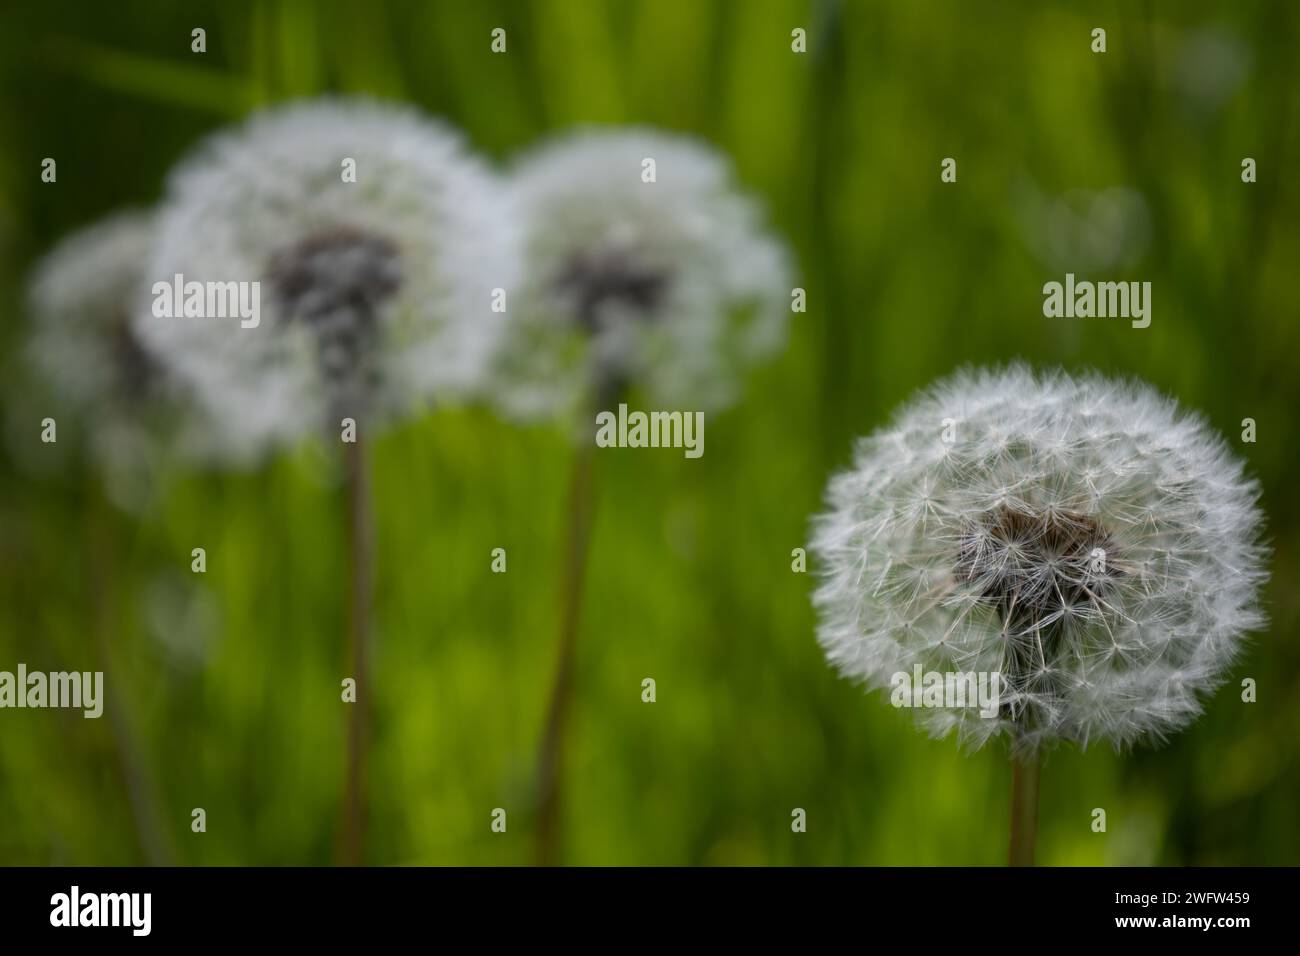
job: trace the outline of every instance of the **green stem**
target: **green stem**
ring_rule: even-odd
[[[355,441],[345,445],[348,553],[349,557],[349,657],[352,677],[355,681],[355,701],[349,705],[343,812],[337,852],[338,861],[347,866],[361,865],[364,855],[365,825],[365,786],[368,718],[370,705],[369,669],[371,608],[373,591],[373,520],[368,471],[359,434]]]
[[[561,795],[560,781],[563,765],[565,730],[574,692],[574,672],[583,588],[594,508],[594,445],[587,439],[577,453],[570,488],[565,556],[561,595],[561,617],[558,660],[538,762],[537,796],[538,804],[537,831],[537,863],[548,867],[557,863],[560,837]]]
[[[1033,866],[1036,837],[1040,769],[1037,756],[1032,755],[1025,757],[1013,757],[1009,861],[1009,866]]]

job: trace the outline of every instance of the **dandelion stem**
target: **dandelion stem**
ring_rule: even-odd
[[[538,810],[537,825],[537,863],[543,866],[555,865],[558,857],[561,804],[560,778],[562,771],[565,730],[573,696],[576,649],[584,579],[594,508],[594,446],[587,441],[576,454],[570,489],[561,600],[561,617],[558,660],[539,757],[537,787]]]
[[[365,454],[358,434],[355,441],[345,444],[347,527],[350,587],[349,594],[349,657],[352,677],[355,681],[355,701],[349,706],[345,779],[344,807],[337,858],[345,866],[356,866],[362,863],[364,852],[365,822],[365,786],[367,733],[370,702],[369,683],[370,624],[373,582],[373,516]]]
[[[1040,770],[1037,756],[1012,757],[1012,785],[1009,860],[1009,866],[1033,866],[1037,824],[1038,796]]]

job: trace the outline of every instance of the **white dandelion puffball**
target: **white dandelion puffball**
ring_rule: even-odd
[[[587,128],[547,143],[523,156],[512,169],[513,205],[521,217],[523,272],[510,308],[515,313],[499,399],[508,412],[525,418],[573,413],[591,400],[610,401],[633,382],[663,406],[704,410],[721,408],[735,400],[740,370],[782,345],[791,294],[788,257],[784,246],[765,231],[759,205],[736,189],[730,164],[713,148],[689,138],[641,129],[609,131]]]
[[[161,374],[136,337],[131,324],[136,294],[149,257],[154,234],[152,217],[143,211],[124,211],[64,238],[34,269],[27,296],[31,325],[25,357],[53,411],[69,413],[85,430],[87,450],[102,464],[122,467],[146,454],[163,411],[159,403]]]
[[[229,317],[156,315],[154,289],[139,311],[138,326],[145,341],[163,361],[193,383],[227,428],[229,440],[253,448],[338,422],[338,416],[380,418],[409,411],[422,398],[464,395],[478,387],[499,340],[505,315],[492,311],[493,289],[510,285],[512,230],[500,206],[502,189],[486,166],[469,153],[457,132],[406,107],[349,99],[290,104],[255,115],[240,127],[213,135],[172,172],[160,212],[159,234],[148,272],[149,282],[259,283],[260,317],[254,322]]]
[[[852,468],[830,480],[826,511],[814,520],[813,548],[822,574],[815,596],[821,646],[839,672],[873,687],[888,688],[899,673],[1000,674],[1001,695],[987,717],[975,706],[919,706],[916,714],[937,737],[954,730],[971,747],[1005,734],[1015,750],[1032,752],[1054,741],[1111,741],[1118,749],[1144,738],[1159,742],[1201,713],[1200,698],[1219,684],[1245,633],[1264,624],[1257,592],[1265,577],[1257,487],[1217,432],[1143,384],[1012,369],[961,373],[928,389],[899,412],[892,425],[859,442]]]
[[[132,307],[151,249],[153,232],[151,216],[141,211],[124,211],[63,239],[34,269],[29,289],[29,304],[33,319],[28,355],[35,369],[70,403],[86,413],[117,410],[146,385],[150,361],[138,344],[131,329]]]

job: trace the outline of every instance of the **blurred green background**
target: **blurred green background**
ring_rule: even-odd
[[[793,317],[787,350],[750,376],[742,404],[710,420],[705,457],[614,450],[598,455],[599,502],[579,653],[577,702],[565,784],[564,862],[586,864],[1001,864],[1005,854],[1010,769],[1001,749],[969,754],[918,733],[907,714],[835,677],[814,641],[810,575],[790,571],[829,474],[912,390],[961,365],[1016,359],[1139,376],[1209,416],[1261,478],[1274,553],[1267,599],[1271,619],[1197,723],[1160,750],[1059,749],[1044,765],[1039,860],[1048,864],[1294,864],[1300,861],[1300,645],[1297,639],[1297,266],[1300,262],[1300,6],[1278,3],[1014,3],[635,0],[520,2],[8,2],[0,16],[0,365],[13,369],[28,267],[62,235],[122,205],[156,201],[166,169],[203,134],[267,102],[335,90],[406,99],[458,124],[493,159],[575,122],[644,123],[697,134],[726,151],[796,252],[810,309]],[[343,761],[344,537],[326,457],[310,445],[245,474],[174,472],[140,515],[104,505],[93,471],[71,458],[55,475],[27,475],[7,443],[0,456],[0,669],[82,669],[106,646],[116,718],[92,721],[70,711],[0,711],[0,863],[329,864]],[[372,445],[378,506],[375,707],[368,862],[379,864],[528,864],[535,754],[554,668],[564,492],[573,453],[558,429],[513,427],[474,409],[441,411],[391,430]],[[1041,285],[1091,262],[1098,277],[1153,282],[1153,324],[1043,318]],[[207,548],[208,574],[190,574],[190,548]],[[39,182],[44,156],[58,158],[58,184]],[[488,572],[494,547],[508,549],[508,574]],[[940,183],[941,158],[957,158],[958,183]],[[790,52],[792,28],[808,29],[808,54]],[[489,32],[508,30],[508,54],[491,54]],[[207,29],[207,54],[190,53],[192,27]],[[1105,27],[1109,51],[1092,54],[1090,30]],[[1242,704],[1238,684],[1256,678],[1258,703]],[[207,833],[190,832],[191,808],[206,808]],[[807,834],[791,833],[792,808],[807,809]],[[1107,809],[1108,833],[1091,832],[1092,808]],[[1258,161],[1258,183],[1240,181],[1244,156]],[[1258,422],[1258,443],[1240,443],[1244,417]],[[489,829],[494,807],[509,811],[506,834]],[[653,706],[640,701],[643,677],[659,685]]]

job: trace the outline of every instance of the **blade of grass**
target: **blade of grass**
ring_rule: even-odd
[[[241,116],[255,103],[255,89],[245,78],[204,67],[113,50],[71,39],[62,39],[51,45],[49,60],[57,69],[83,77],[103,87],[164,103],[209,111],[228,116]]]

